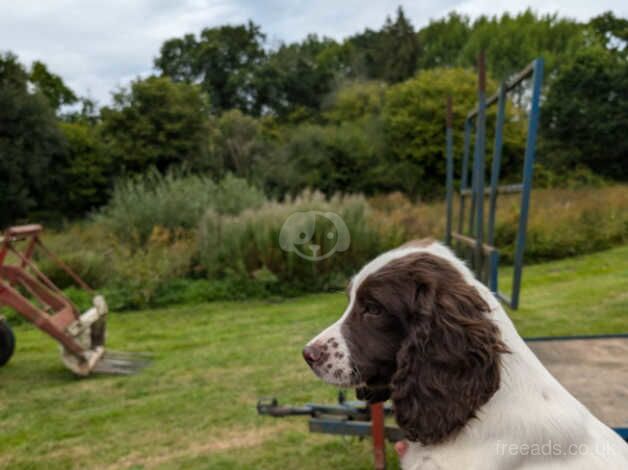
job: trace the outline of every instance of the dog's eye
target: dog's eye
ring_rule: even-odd
[[[364,306],[364,315],[378,316],[381,312],[381,310],[378,305],[377,305],[373,303],[369,303]]]

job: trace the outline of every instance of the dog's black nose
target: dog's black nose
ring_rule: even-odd
[[[303,350],[303,356],[305,360],[310,366],[315,364],[321,359],[322,355],[322,349],[316,344],[306,346]]]

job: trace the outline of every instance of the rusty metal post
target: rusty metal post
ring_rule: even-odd
[[[95,293],[93,289],[84,281],[65,263],[62,260],[46,247],[40,239],[37,239],[37,244],[46,254],[49,257],[67,274],[75,281],[75,283],[87,292],[91,294]]]
[[[478,279],[482,279],[483,256],[482,247],[484,240],[484,194],[485,150],[486,118],[485,114],[486,104],[485,96],[486,88],[486,80],[485,57],[484,51],[479,53],[478,62],[478,111],[476,123],[475,170],[474,192],[475,194],[475,209],[476,211],[474,233],[476,241],[476,246],[474,256],[474,267],[478,275]]]
[[[451,245],[452,220],[453,204],[453,124],[452,97],[448,95],[446,114],[446,203],[447,207],[446,222],[446,237],[445,241],[447,245]]]
[[[385,441],[385,428],[383,403],[380,402],[370,405],[371,419],[371,428],[373,444],[375,468],[377,470],[385,470],[386,466]]]

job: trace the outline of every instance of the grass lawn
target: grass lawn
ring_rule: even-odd
[[[344,293],[306,296],[281,302],[215,303],[109,316],[109,344],[112,349],[149,352],[154,356],[153,364],[139,375],[128,377],[99,376],[79,381],[61,366],[56,344],[26,323],[16,327],[17,351],[11,362],[0,370],[0,468],[110,468],[313,469],[330,468],[371,469],[370,442],[308,434],[305,418],[274,419],[255,415],[256,397],[276,395],[284,403],[333,402],[337,392],[314,377],[301,359],[300,350],[308,339],[338,317],[345,305]],[[521,310],[512,315],[523,335],[561,335],[628,331],[628,245],[593,255],[529,267],[525,273]]]

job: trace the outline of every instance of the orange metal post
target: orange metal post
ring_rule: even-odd
[[[373,404],[370,406],[371,416],[371,427],[373,443],[375,467],[376,470],[385,470],[386,466],[385,441],[385,428],[383,402]]]

